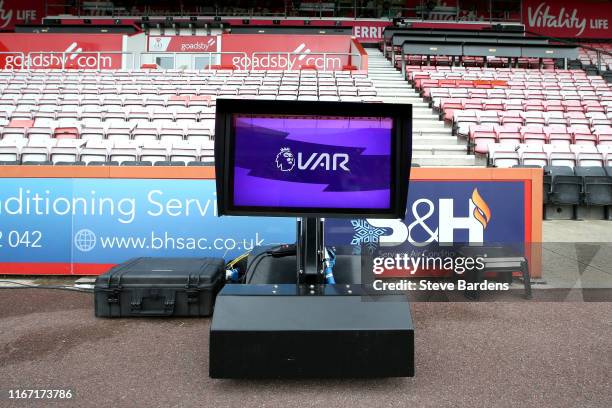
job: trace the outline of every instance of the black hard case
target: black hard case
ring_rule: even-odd
[[[224,260],[219,258],[153,258],[143,257],[129,260],[112,268],[107,272],[97,277],[94,290],[95,298],[95,316],[100,317],[182,316],[208,316],[212,314],[216,295],[224,284]]]

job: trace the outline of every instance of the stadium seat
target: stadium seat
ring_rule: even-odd
[[[114,161],[91,161],[85,164],[88,166],[118,166],[119,164],[118,162]]]
[[[48,148],[44,146],[31,146],[29,145],[22,148],[21,154],[21,158],[22,164],[43,163],[51,163],[48,156],[49,152]]]
[[[110,161],[115,161],[122,165],[123,165],[123,162],[138,162],[138,153],[137,148],[125,146],[126,147],[116,147],[112,149],[108,157],[109,157]]]
[[[210,160],[205,160],[207,161],[192,161],[187,163],[187,166],[212,166],[214,165],[214,161]]]
[[[22,161],[21,164],[24,165],[39,165],[43,166],[50,165],[54,164],[52,162],[48,160],[36,161],[31,161],[27,160],[29,161]]]
[[[544,151],[541,144],[527,144],[519,146],[519,150],[521,153],[521,164],[525,166],[529,166],[534,165],[541,167],[548,166],[548,156]]]
[[[185,162],[175,161],[158,161],[153,164],[155,166],[174,166],[172,167],[179,166],[185,166]]]
[[[489,160],[491,164],[495,167],[512,167],[520,165],[520,156],[518,152],[518,143],[503,143],[495,144],[497,143],[489,145]]]
[[[55,162],[54,165],[59,166],[85,166],[86,164],[86,163],[81,161],[69,162],[65,162],[59,161],[61,162]]]
[[[473,149],[476,153],[485,154],[489,152],[489,146],[497,141],[497,135],[492,125],[477,125],[475,126],[471,126],[469,136]]]
[[[545,144],[542,149],[548,154],[550,166],[566,166],[572,168],[576,166],[576,154],[569,149],[571,148],[567,145],[557,145]]]
[[[2,144],[0,147],[0,161],[7,162],[19,162],[19,147],[15,144]]]
[[[150,161],[133,161],[127,160],[125,161],[120,161],[119,164],[121,166],[126,166],[139,167],[143,166],[148,167],[146,166],[151,166],[154,164]]]
[[[543,176],[543,204],[546,205],[550,203],[550,196],[552,188],[552,176],[548,173],[544,172],[546,173]]]
[[[78,154],[78,150],[74,147],[51,147],[50,158],[51,162],[55,164],[59,162],[77,162]]]
[[[158,139],[158,132],[156,128],[150,128],[145,126],[145,124],[139,124],[137,128],[132,131],[132,139],[140,142],[144,142]]]
[[[131,128],[126,126],[127,127],[109,127],[106,133],[106,139],[116,141],[127,140],[131,140]],[[123,125],[127,125],[127,123],[123,123]]]
[[[159,137],[160,141],[164,142],[170,145],[177,141],[182,141],[185,136],[185,132],[182,128],[172,127],[168,127],[160,129],[159,133]]]
[[[155,144],[148,142],[141,148],[140,155],[140,161],[149,162],[154,164],[159,161],[168,161],[168,152],[166,147],[160,144]]]
[[[576,175],[583,178],[583,203],[588,206],[607,206],[612,205],[612,177],[608,176],[602,167],[577,167],[575,170]]]
[[[582,183],[582,178],[575,175],[572,168],[565,166],[548,166],[544,169],[552,177],[551,186],[551,191],[549,197],[549,205],[556,207],[550,211],[547,207],[546,218],[551,218],[551,215],[555,212],[563,214],[561,218],[572,219],[575,217],[575,207],[581,203]]]

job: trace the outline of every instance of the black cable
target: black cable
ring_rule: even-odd
[[[7,280],[0,280],[0,283],[6,283],[16,285],[20,285],[16,287],[6,287],[0,286],[0,289],[50,289],[71,291],[78,292],[93,293],[93,289],[77,288],[77,287],[61,285],[43,285],[41,286],[28,284],[20,282]]]

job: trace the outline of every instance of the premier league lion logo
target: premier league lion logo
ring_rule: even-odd
[[[289,147],[285,147],[280,149],[280,151],[277,155],[275,160],[277,168],[284,172],[287,172],[293,170],[295,163],[295,158]]]

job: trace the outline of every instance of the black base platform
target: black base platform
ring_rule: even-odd
[[[297,286],[293,284],[273,285],[227,285],[218,295],[210,333],[210,377],[215,378],[276,378],[367,377],[402,377],[414,375],[414,331],[409,304],[404,296],[387,295],[371,297],[361,293],[360,285]]]

